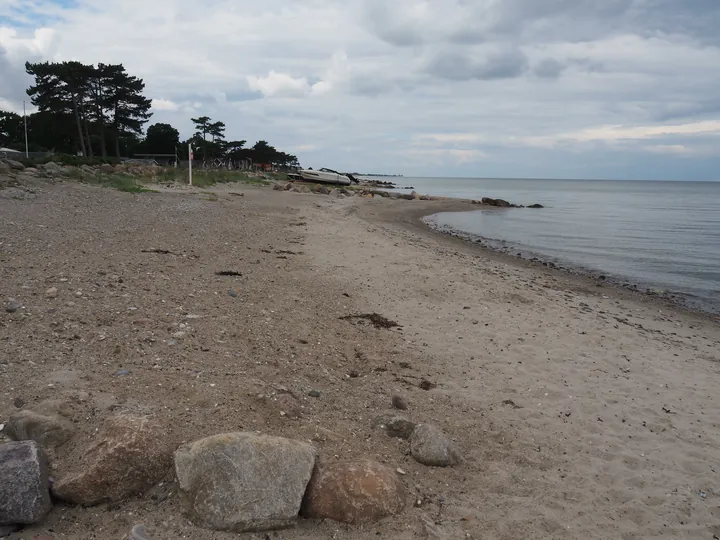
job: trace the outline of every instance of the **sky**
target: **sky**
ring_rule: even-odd
[[[203,115],[226,122],[228,139],[266,140],[278,148],[296,154],[303,165],[348,171],[431,176],[720,180],[720,0],[203,0],[0,0],[0,108],[20,112],[30,80],[24,70],[24,62],[77,60],[87,63],[123,63],[129,72],[144,79],[155,112],[151,121],[172,123],[185,139],[193,133],[191,118]]]

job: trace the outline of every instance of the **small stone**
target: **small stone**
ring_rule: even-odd
[[[129,370],[125,368],[121,368],[115,372],[115,376],[126,376],[130,374],[130,370]]]
[[[22,308],[22,303],[21,303],[16,300],[12,298],[10,298],[7,302],[5,308],[6,312],[9,313],[14,313],[18,311],[18,310]]]
[[[75,504],[90,506],[105,501],[118,501],[135,494],[142,494],[161,480],[167,473],[172,463],[173,438],[169,436],[167,428],[147,417],[126,414],[122,414],[107,419],[90,448],[77,448],[74,455],[76,467],[63,474],[53,485],[53,495],[62,500]]]
[[[319,391],[315,390],[312,390],[307,394],[311,397],[315,398],[319,398],[321,397],[321,393]]]
[[[407,410],[408,406],[407,402],[404,397],[403,397],[399,395],[394,395],[392,398],[392,404],[394,408],[401,410]]]
[[[52,299],[56,298],[58,295],[58,290],[56,287],[52,287],[48,289],[47,289],[45,293],[45,297]]]
[[[352,378],[356,378],[360,377],[360,372],[357,370],[351,370],[349,373],[349,377]]]
[[[431,390],[437,387],[437,384],[431,382],[425,379],[423,379],[419,385],[420,388],[427,391]]]
[[[421,424],[415,428],[410,438],[410,448],[412,457],[417,461],[425,465],[443,467],[458,465],[461,461],[460,453],[455,446],[443,433],[439,428],[429,424]]]
[[[153,540],[147,529],[143,524],[137,524],[133,526],[133,527],[129,535],[128,540]]]
[[[378,463],[367,460],[335,462],[316,466],[306,492],[301,513],[305,517],[319,519],[329,519],[345,523],[358,523],[377,520],[384,517],[401,513],[406,506],[407,489],[394,471]]]
[[[234,298],[238,296],[238,293],[233,289],[229,289],[228,291],[228,295]]]
[[[409,439],[415,429],[416,425],[415,423],[410,421],[402,416],[393,414],[388,414],[377,417],[373,422],[373,426],[380,429],[384,430],[388,436],[403,439]]]
[[[48,489],[49,482],[47,461],[40,447],[33,441],[23,441],[0,444],[0,524],[31,524],[39,522],[50,510],[52,505]]]
[[[289,527],[295,523],[306,488],[311,477],[315,460],[315,449],[305,442],[248,433],[228,433],[210,437],[180,447],[175,454],[175,466],[179,487],[185,498],[190,517],[199,526],[217,530],[236,532],[262,531]]]
[[[25,405],[25,401],[21,397],[17,397],[13,400],[13,404],[16,408],[20,409]]]

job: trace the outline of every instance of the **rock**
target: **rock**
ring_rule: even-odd
[[[25,167],[22,163],[14,160],[8,160],[10,159],[6,160],[5,159],[5,163],[13,170],[22,171],[26,168]]]
[[[283,438],[245,433],[229,433],[209,437],[180,447],[175,454],[175,467],[180,489],[186,500],[191,518],[197,525],[211,529],[237,532],[270,530],[292,526],[296,519],[306,487],[311,477],[315,460],[315,449],[307,443]]]
[[[5,160],[0,160],[0,174],[7,174],[12,170],[9,164],[4,161]]]
[[[33,441],[23,441],[0,444],[0,524],[31,524],[39,522],[48,513],[52,506],[48,489],[49,482],[47,461],[40,447]]]
[[[5,430],[11,439],[18,441],[34,441],[47,451],[52,450],[61,446],[71,439],[75,432],[75,424],[59,415],[46,415],[30,410],[22,410],[11,414]]]
[[[298,400],[289,393],[282,393],[272,398],[273,404],[281,416],[285,416],[289,418],[293,418],[297,419],[302,417],[302,407]]]
[[[526,207],[529,208],[533,208],[535,209],[544,208],[544,206],[540,204],[533,204]]]
[[[21,303],[16,300],[12,298],[9,298],[5,306],[5,309],[7,313],[14,313],[23,307]]]
[[[319,398],[321,397],[321,393],[319,391],[315,390],[312,390],[307,394],[311,397],[315,398]]]
[[[409,439],[416,427],[415,423],[410,421],[403,416],[392,414],[387,414],[377,417],[373,422],[373,426],[381,429],[385,431],[387,435],[394,438]]]
[[[482,203],[485,204],[492,206],[499,207],[506,207],[508,208],[513,206],[507,201],[500,199],[496,199],[490,198],[484,197],[486,198],[482,198]]]
[[[352,378],[359,378],[360,376],[360,372],[357,370],[354,369],[349,372],[349,377]]]
[[[51,161],[47,163],[43,166],[42,167],[45,171],[46,172],[52,175],[59,175],[63,174],[63,168],[59,165],[56,163]]]
[[[407,496],[406,487],[393,470],[373,461],[360,460],[358,461],[345,461],[319,465],[315,469],[306,492],[301,513],[307,518],[326,519],[347,523],[356,523],[375,520],[400,513],[404,510]]]
[[[128,540],[153,540],[147,529],[143,524],[137,524],[133,526],[133,527],[128,537]]]
[[[443,467],[458,465],[461,461],[459,452],[453,443],[445,436],[441,430],[434,426],[429,424],[420,424],[414,430],[410,438],[410,448],[412,457],[417,461],[425,465]]]
[[[238,294],[235,290],[231,288],[231,289],[228,290],[228,295],[234,298],[235,298],[239,295]]]
[[[150,418],[127,414],[123,414],[107,419],[92,445],[77,456],[76,469],[64,474],[54,485],[52,491],[57,498],[74,504],[93,505],[105,501],[117,501],[134,494],[143,493],[162,479],[172,463],[173,444],[165,428]]]
[[[20,397],[16,397],[13,401],[13,404],[16,408],[21,409],[25,404],[25,403],[24,399]]]
[[[325,186],[316,186],[312,191],[317,194],[321,194],[328,195],[331,193],[331,189]]]
[[[395,395],[393,396],[392,397],[392,403],[393,407],[398,409],[401,410],[407,410],[408,406],[407,402],[405,398],[399,395]]]
[[[45,291],[45,296],[48,298],[53,299],[57,297],[58,295],[58,289],[55,287],[51,287]]]
[[[125,376],[130,375],[130,370],[129,370],[125,368],[120,368],[122,369],[118,369],[115,373],[115,376]]]
[[[109,164],[102,164],[99,169],[100,172],[104,174],[111,174],[116,171],[115,170],[113,165]]]
[[[424,196],[420,196],[420,200],[424,201],[428,201],[433,199],[431,197],[427,195],[422,195]]]
[[[419,198],[419,194],[417,192],[413,191],[412,191],[410,195],[412,199],[417,199]]]
[[[273,190],[280,191],[284,191],[285,189],[285,184],[283,183],[278,182],[273,185]]]

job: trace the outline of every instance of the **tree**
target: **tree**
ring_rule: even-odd
[[[177,148],[180,144],[180,140],[179,131],[170,125],[165,123],[157,123],[152,125],[147,129],[147,133],[144,141],[141,146],[143,153],[154,154],[174,154]]]
[[[110,113],[114,132],[116,156],[120,158],[121,154],[120,148],[122,138],[126,141],[135,139],[142,134],[142,128],[152,115],[149,111],[151,107],[152,101],[141,94],[146,85],[143,80],[128,74],[122,64],[110,67],[113,68],[108,78],[105,104]]]
[[[198,118],[190,118],[195,125],[196,132],[194,136],[194,146],[202,150],[203,160],[214,157],[222,157],[225,153],[225,147],[224,134],[226,127],[223,122],[213,122],[208,116],[202,116]],[[212,138],[208,141],[207,135]]]
[[[5,147],[10,147],[23,143],[23,150],[24,148],[24,133],[23,118],[19,115],[15,113],[6,111],[0,111],[0,146]]]

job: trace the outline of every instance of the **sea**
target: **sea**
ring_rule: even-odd
[[[581,271],[605,276],[619,283],[662,294],[672,294],[688,306],[720,314],[720,182],[698,182],[522,179],[423,178],[390,178],[400,187],[413,187],[417,193],[471,199],[488,197],[504,199],[518,205],[543,204],[543,209],[511,208],[437,214],[427,218],[434,226],[486,241],[490,245],[514,254],[521,253],[524,258],[534,257]]]

